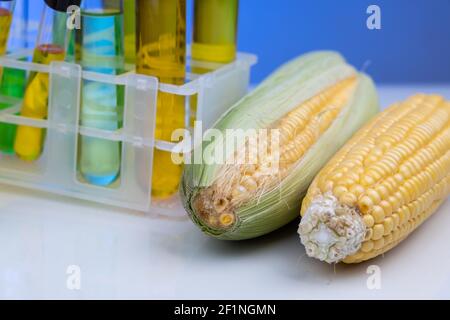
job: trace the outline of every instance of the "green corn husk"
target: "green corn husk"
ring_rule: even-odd
[[[378,112],[378,98],[374,84],[368,76],[358,73],[353,67],[349,66],[339,54],[334,52],[320,51],[307,54],[290,61],[278,69],[253,91],[238,102],[212,126],[224,133],[226,129],[255,129],[266,128],[303,102],[315,96],[327,88],[351,76],[357,76],[357,84],[353,94],[329,127],[293,167],[288,176],[281,180],[277,187],[265,191],[258,197],[245,203],[234,212],[235,220],[233,224],[225,228],[212,227],[202,220],[194,204],[199,193],[212,185],[222,164],[194,164],[186,165],[180,188],[180,193],[184,207],[195,224],[208,235],[225,240],[239,240],[253,238],[266,234],[288,223],[298,217],[302,199],[308,187],[317,173],[337,151],[355,132]],[[202,148],[211,150],[218,141],[203,141]],[[228,159],[232,152],[225,153],[225,158]]]

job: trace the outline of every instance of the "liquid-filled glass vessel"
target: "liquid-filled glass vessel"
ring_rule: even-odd
[[[124,4],[124,28],[125,56],[125,60],[127,65],[127,69],[134,69],[135,60],[136,56],[136,25],[135,21],[136,17],[136,0],[125,0],[123,6]]]
[[[83,70],[111,75],[117,75],[124,72],[125,66],[124,49],[123,0],[106,0],[102,1],[88,0],[83,0],[81,10],[81,28],[75,31],[75,60],[82,66]],[[122,124],[124,97],[124,90],[123,86],[87,80],[83,80],[82,87],[82,99],[80,120],[82,126],[91,128],[114,131],[120,128]],[[84,179],[91,184],[101,186],[108,186],[118,179],[120,175],[121,155],[121,143],[119,142],[81,135],[79,139],[78,169]]]
[[[38,35],[32,59],[34,63],[45,64],[49,64],[53,61],[63,61],[65,57],[65,45],[66,37],[56,36],[65,31],[55,26],[55,15],[66,15],[66,10],[70,1],[64,1],[62,2],[46,0],[42,11]],[[47,117],[48,107],[49,83],[49,74],[44,72],[32,72],[29,76],[26,87],[20,115],[26,117],[37,119],[44,119]],[[28,161],[36,161],[41,155],[44,143],[45,129],[20,125],[17,129],[14,146],[15,153],[22,159]]]
[[[25,71],[16,69],[0,67],[0,95],[3,97],[9,97],[20,98],[23,94],[26,74]],[[15,0],[11,1],[0,1],[0,55],[6,54],[8,50],[8,46],[12,47],[9,40],[10,31],[12,27],[12,20],[15,7]],[[8,154],[14,153],[13,145],[16,129],[15,125],[0,123],[0,152]],[[20,21],[17,21],[17,25],[14,26],[17,31],[14,43],[15,45],[25,39],[21,31],[25,29]],[[2,99],[0,102],[0,110],[1,110],[11,107],[12,105]],[[20,47],[25,49],[25,44]]]
[[[227,63],[234,60],[236,55],[237,25],[239,0],[194,0],[194,23],[193,34],[192,55],[193,59],[200,60],[223,63]]]
[[[192,59],[203,61],[222,64],[232,62],[236,56],[237,27],[239,0],[194,0],[194,13],[192,55]],[[193,127],[196,116],[197,108],[197,94],[191,97],[191,108],[190,123]],[[196,74],[203,74],[214,70],[216,66],[212,65],[207,67],[192,66],[192,72]]]
[[[13,1],[9,1],[1,0],[0,3],[0,55],[4,55],[6,51],[6,47],[10,30],[15,4],[15,0]]]

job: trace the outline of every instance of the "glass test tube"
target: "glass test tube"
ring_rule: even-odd
[[[33,62],[41,64],[49,64],[53,61],[60,61],[64,60],[65,54],[65,37],[58,37],[54,35],[63,31],[55,28],[55,15],[66,14],[66,10],[71,1],[66,1],[46,0],[41,16],[40,26],[33,56]],[[25,91],[24,98],[20,115],[26,117],[37,119],[44,119],[47,117],[49,88],[49,74],[40,72],[32,72],[29,77]],[[32,161],[36,160],[40,157],[43,146],[45,133],[44,129],[20,125],[17,129],[14,147],[15,153],[22,159],[28,161]],[[72,1],[75,5],[78,1]]]
[[[25,72],[26,71],[0,67],[0,96],[5,97],[15,97],[20,98],[23,94],[23,84],[25,80]],[[15,4],[15,0],[9,1],[2,0],[0,3],[0,55],[4,55],[7,51],[8,43]],[[16,127],[15,125],[0,123],[0,152],[9,154],[13,154],[13,143],[15,135]],[[0,111],[13,106],[9,103],[0,100]]]
[[[0,55],[4,55],[6,51],[6,47],[10,30],[15,4],[15,0],[11,1],[12,0],[1,0],[0,3]]]
[[[83,0],[81,10],[81,29],[76,31],[76,61],[82,65],[83,70],[113,75],[117,75],[123,72],[125,64],[124,59],[123,8],[122,0],[106,0],[102,1],[88,0]],[[123,86],[104,83],[94,81],[84,80],[82,88],[81,125],[87,127],[113,131],[121,127],[123,114],[124,92]],[[78,167],[80,173],[87,182],[94,185],[107,186],[114,182],[120,174],[121,154],[121,143],[88,136],[80,136],[79,144]]]
[[[135,22],[136,14],[136,0],[124,0],[124,26],[125,56],[125,60],[127,65],[127,69],[134,69],[135,62],[136,56],[136,26]]]
[[[235,59],[236,49],[238,7],[239,3],[238,0],[195,0],[194,5],[194,24],[193,33],[192,56],[194,60],[200,60],[223,63],[227,63]]]
[[[186,0],[137,0],[136,21],[137,26],[136,33],[137,44],[136,55],[136,72],[157,77],[160,82],[179,85],[184,83],[185,79],[186,39]],[[155,138],[167,141],[171,141],[172,132],[176,129],[185,127],[185,100],[183,96],[175,95],[158,91],[156,125],[156,131]],[[173,163],[170,152],[155,149],[154,156],[152,186],[152,196],[163,198],[170,196],[177,192],[183,167]]]
[[[219,63],[228,63],[234,60],[236,56],[237,26],[239,0],[195,0],[194,5],[194,22],[192,52],[192,58],[196,60]],[[191,97],[191,105],[190,123],[192,127],[196,118],[197,106],[197,94]],[[196,74],[204,74],[215,69],[195,66],[191,71]]]

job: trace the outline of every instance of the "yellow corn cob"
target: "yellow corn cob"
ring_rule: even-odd
[[[187,165],[183,176],[180,192],[185,208],[194,222],[207,234],[224,240],[236,240],[253,238],[265,234],[286,224],[298,216],[300,201],[314,177],[320,169],[349,138],[378,111],[378,101],[374,85],[370,79],[347,64],[338,54],[330,52],[314,52],[295,59],[281,67],[270,76],[259,86],[235,105],[217,121],[213,128],[223,134],[218,139],[205,139],[200,151],[208,163],[195,163]],[[226,133],[239,131],[251,131],[238,141]],[[211,161],[218,153],[223,162]]]
[[[356,77],[352,76],[336,84],[301,104],[279,120],[273,125],[273,129],[279,129],[279,146],[273,146],[269,143],[271,136],[261,136],[246,142],[246,146],[234,155],[235,159],[241,159],[240,164],[227,165],[222,167],[214,184],[209,188],[202,191],[196,199],[195,205],[199,208],[200,217],[206,221],[211,227],[224,228],[229,226],[235,221],[234,212],[238,207],[256,197],[265,190],[269,190],[286,177],[290,169],[319,138],[330,125],[351,97],[357,82]],[[251,152],[257,153],[257,148],[263,144],[268,152],[263,156],[258,158],[255,164],[244,164],[245,157]],[[277,166],[273,164],[275,152],[279,153],[279,162]],[[274,147],[278,148],[276,152]]]
[[[439,96],[418,94],[401,103],[394,105],[382,113],[363,128],[349,141],[321,171],[311,185],[303,201],[301,213],[302,219],[299,228],[299,233],[308,255],[330,263],[342,262],[347,263],[356,263],[373,258],[391,249],[404,239],[438,208],[450,193],[450,103]]]

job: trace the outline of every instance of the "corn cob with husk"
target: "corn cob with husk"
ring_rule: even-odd
[[[364,261],[384,253],[395,246],[404,239],[434,212],[450,193],[450,103],[439,96],[418,94],[401,103],[395,104],[382,113],[358,132],[333,158],[320,172],[310,187],[302,205],[299,233],[308,255],[330,263],[340,262],[353,263]]]
[[[378,112],[378,101],[373,82],[365,75],[359,73],[345,62],[339,54],[331,52],[316,52],[299,57],[281,67],[252,92],[237,103],[215,123],[214,128],[225,134],[222,139],[204,139],[202,150],[220,150],[224,155],[225,163],[211,162],[187,165],[183,177],[180,194],[186,209],[192,219],[205,233],[221,239],[234,240],[253,238],[270,232],[297,218],[301,200],[315,175],[340,147],[363,125]],[[268,129],[266,135],[254,133],[235,143],[226,133],[230,130]],[[203,158],[212,159],[211,155],[204,152]],[[231,144],[234,148],[223,148]],[[251,154],[256,156],[249,162]],[[261,148],[268,152],[259,152]]]

